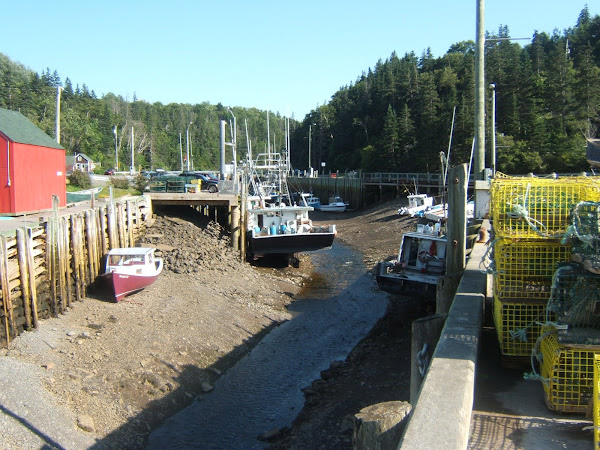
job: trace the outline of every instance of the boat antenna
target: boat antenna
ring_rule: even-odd
[[[444,155],[443,152],[440,152],[441,161],[442,165],[442,195],[443,217],[447,217],[445,194],[447,186],[447,176],[450,158],[452,141],[453,136],[453,132],[455,120],[456,106],[453,106],[453,112],[448,147],[447,156]]]
[[[251,141],[250,142],[249,136],[247,119],[244,119],[245,125],[246,138],[248,155],[248,160],[251,161],[252,161]]]
[[[469,182],[473,159],[474,152],[476,144],[476,137],[474,137],[473,140],[469,164],[467,175],[467,186]]]
[[[267,149],[268,159],[270,162],[270,154],[271,150],[270,139],[270,133],[269,114],[269,110],[267,107]]]
[[[455,107],[454,105],[450,134],[448,147],[447,158],[447,162],[444,173],[443,178],[444,184],[444,188],[446,187],[446,183],[447,177],[448,167],[450,159],[451,147],[453,136],[453,131],[455,120],[456,105]]]

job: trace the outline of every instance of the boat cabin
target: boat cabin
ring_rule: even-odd
[[[152,266],[156,260],[154,257],[154,248],[133,247],[135,248],[116,248],[109,251],[106,262],[106,273],[122,270],[129,266]],[[141,267],[136,271],[141,273]]]
[[[444,275],[446,270],[446,259],[447,237],[436,234],[436,228],[428,225],[415,232],[404,233],[396,260],[381,262],[378,277],[379,281],[401,287],[407,281],[412,282],[435,285],[440,277]]]
[[[427,194],[413,194],[407,196],[408,203],[408,207],[403,207],[398,210],[398,214],[403,215],[408,215],[413,216],[420,212],[430,209],[433,205],[433,197],[428,196]]]

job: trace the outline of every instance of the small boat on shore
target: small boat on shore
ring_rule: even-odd
[[[348,204],[343,201],[341,197],[337,196],[333,196],[329,198],[329,203],[325,205],[322,205],[317,209],[323,212],[343,212],[347,209]]]
[[[433,197],[431,197],[426,194],[412,194],[407,196],[408,206],[399,208],[398,213],[400,215],[407,215],[411,217],[420,216],[427,210],[433,206]]]
[[[117,302],[126,296],[141,290],[150,285],[157,279],[163,268],[163,260],[154,256],[155,248],[151,248],[133,247],[134,248],[115,248],[110,250],[106,256],[106,261],[105,272],[101,276],[106,282],[114,295]]]

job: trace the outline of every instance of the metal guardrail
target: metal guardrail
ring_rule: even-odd
[[[363,179],[365,184],[388,184],[399,185],[404,184],[431,185],[435,185],[439,186],[441,183],[442,175],[438,173],[363,173]]]

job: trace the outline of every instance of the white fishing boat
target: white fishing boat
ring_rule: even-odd
[[[441,204],[431,206],[433,207],[428,208],[422,212],[417,214],[417,215],[425,218],[434,222],[435,222],[448,218],[448,207],[447,203],[443,205]],[[467,202],[466,214],[468,219],[472,219],[474,216],[474,202],[472,201]]]
[[[341,197],[337,196],[331,196],[327,205],[320,205],[319,210],[325,212],[343,212],[347,209],[348,204],[343,201]]]
[[[382,288],[390,287],[394,288],[403,287],[406,282],[412,282],[429,285],[435,285],[440,277],[444,276],[446,269],[446,257],[447,237],[441,232],[440,223],[428,225],[417,225],[417,231],[404,233],[400,245],[397,258],[391,261],[380,262],[378,270],[377,278]]]
[[[132,247],[134,248],[114,248],[109,251],[106,258],[105,272],[101,276],[107,283],[113,294],[117,302],[126,296],[141,290],[150,285],[157,279],[163,268],[163,262],[161,258],[155,257],[154,253],[156,249],[152,248]]]
[[[420,215],[428,209],[432,207],[434,199],[426,194],[412,194],[407,196],[408,206],[399,208],[398,213],[400,215],[407,215],[413,217]]]
[[[260,257],[268,255],[291,255],[295,253],[312,251],[331,247],[337,233],[335,224],[315,226],[309,218],[309,212],[315,209],[308,205],[301,196],[298,203],[293,200],[287,184],[288,163],[289,159],[288,155],[283,156],[273,151],[259,154],[254,159],[249,151],[248,176],[247,215],[246,225],[247,230],[248,254],[253,257]]]

